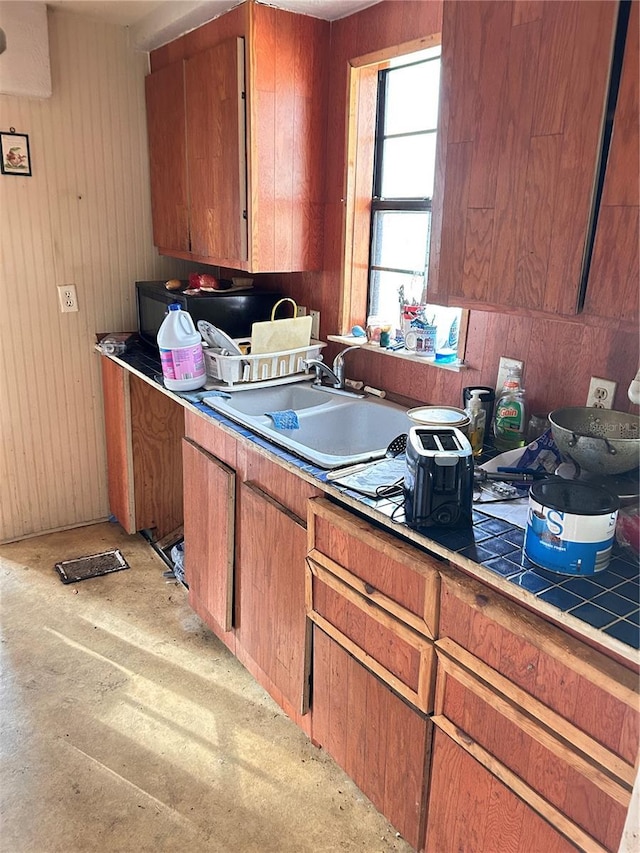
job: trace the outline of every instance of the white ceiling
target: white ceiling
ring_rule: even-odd
[[[142,50],[150,50],[220,15],[239,4],[243,0],[47,0],[47,6],[88,16],[106,22],[130,28],[133,46]],[[336,20],[377,3],[381,0],[273,0],[270,5],[327,20]]]

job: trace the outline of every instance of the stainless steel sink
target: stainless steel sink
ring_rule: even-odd
[[[211,397],[204,400],[210,407],[240,424],[322,468],[329,469],[382,457],[392,439],[400,434],[408,432],[411,424],[405,409],[387,401],[371,397],[360,399],[333,395],[310,387],[279,386],[272,388],[253,389],[235,393],[230,399]],[[265,413],[292,409],[297,414],[299,429],[278,429]]]

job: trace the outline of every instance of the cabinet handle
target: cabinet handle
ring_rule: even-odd
[[[376,592],[376,588],[374,587],[370,584],[365,582],[364,587],[365,591],[368,595],[372,595]]]

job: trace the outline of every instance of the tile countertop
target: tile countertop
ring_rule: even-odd
[[[640,567],[637,556],[615,543],[611,561],[607,569],[591,576],[568,576],[540,569],[530,562],[523,553],[524,529],[474,509],[472,529],[435,528],[411,529],[404,522],[403,497],[377,500],[327,481],[327,471],[305,461],[217,413],[203,403],[192,403],[163,387],[159,361],[143,349],[135,347],[129,352],[113,359],[183,404],[216,421],[225,429],[239,435],[278,459],[284,466],[294,470],[309,482],[319,484],[332,497],[428,552],[434,553],[556,623],[637,667],[640,662]]]

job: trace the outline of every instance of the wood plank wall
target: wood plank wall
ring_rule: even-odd
[[[466,361],[470,369],[456,374],[418,363],[370,353],[350,354],[346,374],[388,391],[427,403],[461,405],[461,388],[471,384],[494,385],[501,355],[525,361],[525,383],[531,410],[548,411],[563,405],[584,406],[591,375],[618,381],[614,407],[622,411],[639,411],[627,399],[627,389],[639,366],[639,334],[621,319],[607,319],[592,311],[573,320],[532,317],[525,311],[513,315],[472,310],[468,329]],[[346,155],[345,122],[347,111],[347,73],[349,60],[442,31],[442,3],[438,0],[420,2],[389,0],[331,24],[331,69],[327,147],[328,151],[325,220],[325,271],[321,274],[309,273],[264,277],[269,287],[285,287],[300,304],[320,310],[322,337],[337,331],[343,239],[344,166]],[[603,298],[598,304],[610,306],[612,299]],[[616,255],[614,241],[608,256]],[[328,359],[335,347],[324,350]]]
[[[0,541],[8,541],[41,532],[79,525],[108,516],[102,394],[98,355],[93,352],[96,331],[121,331],[135,327],[134,281],[187,274],[183,262],[160,258],[152,246],[144,94],[147,55],[130,50],[125,29],[57,10],[49,13],[49,24],[53,96],[44,100],[0,95],[0,129],[14,128],[29,135],[33,177],[0,176],[0,208],[4,212],[0,237],[0,292],[3,302],[0,319]],[[60,314],[56,284],[76,283],[79,313]]]
[[[106,471],[98,358],[93,352],[94,331],[121,330],[134,326],[134,280],[186,275],[189,269],[173,260],[159,257],[152,246],[143,82],[147,69],[147,57],[128,50],[125,30],[57,10],[49,13],[53,97],[44,101],[0,95],[0,129],[13,128],[30,136],[33,177],[0,176],[0,206],[4,214],[0,242],[0,294],[5,299],[0,324],[0,542],[81,524],[107,516]],[[638,336],[594,315],[574,322],[472,311],[467,346],[468,372],[454,374],[374,354],[351,355],[347,374],[420,401],[459,405],[461,386],[494,383],[500,354],[524,359],[527,391],[533,409],[550,409],[560,404],[583,405],[591,374],[618,380],[615,408],[637,411],[627,400],[626,389],[638,366]],[[337,327],[341,262],[347,77],[347,60],[441,30],[441,0],[386,1],[333,24],[327,169],[324,272],[265,277],[266,286],[287,288],[301,304],[321,309],[323,336]],[[58,309],[56,284],[76,283],[80,313],[61,315]]]

